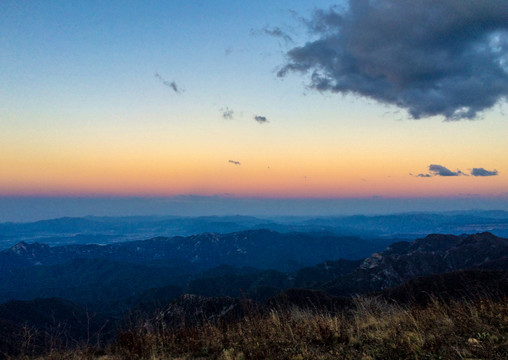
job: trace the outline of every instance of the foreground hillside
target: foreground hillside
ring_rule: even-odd
[[[408,309],[367,300],[359,300],[353,311],[334,314],[296,309],[286,311],[274,311],[263,316],[252,315],[237,323],[231,323],[220,326],[204,326],[173,333],[161,331],[157,333],[129,332],[121,334],[117,349],[113,354],[125,358],[143,357],[148,358],[189,358],[202,357],[226,359],[442,359],[463,358],[506,359],[508,354],[508,306],[506,302],[494,303],[486,301],[473,304],[453,303],[449,305],[434,304],[422,309],[417,307]]]
[[[149,312],[134,309],[119,323],[68,302],[55,299],[27,301],[13,301],[0,306],[0,358],[13,359],[205,359],[463,359],[506,359],[508,354],[508,271],[468,270],[414,279],[399,286],[361,297],[341,297],[314,290],[292,289],[280,293],[262,305],[246,298],[204,297],[196,295],[183,295]]]
[[[486,300],[472,303],[453,302],[448,304],[433,303],[423,308],[417,307],[405,308],[370,299],[356,299],[354,309],[337,313],[324,312],[316,310],[304,310],[297,308],[276,310],[266,313],[250,313],[241,320],[216,324],[206,323],[199,326],[182,328],[178,330],[167,330],[163,328],[151,329],[141,326],[134,327],[119,334],[118,340],[103,351],[97,351],[90,346],[71,352],[60,352],[57,348],[43,359],[100,359],[104,360],[137,359],[282,359],[458,359],[506,359],[508,355],[508,305],[506,301],[495,302]]]

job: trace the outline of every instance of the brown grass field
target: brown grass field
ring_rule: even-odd
[[[423,308],[418,307],[406,308],[367,298],[358,298],[354,309],[335,314],[295,308],[264,313],[252,313],[237,322],[211,324],[168,331],[162,327],[148,331],[146,327],[134,325],[120,333],[116,341],[99,350],[89,347],[82,347],[70,352],[53,351],[43,356],[34,357],[40,359],[99,359],[103,360],[136,359],[283,359],[301,360],[306,359],[502,359],[508,359],[508,301],[453,302],[448,304],[434,302]]]

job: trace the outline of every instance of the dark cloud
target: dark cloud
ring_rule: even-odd
[[[162,84],[168,87],[174,91],[174,92],[179,94],[183,92],[184,90],[178,85],[177,85],[175,81],[171,81],[171,82],[163,78],[159,73],[155,73],[155,77],[160,80]]]
[[[287,52],[288,61],[279,71],[278,76],[284,76],[289,72],[310,73],[310,87],[318,90],[346,94],[353,94],[374,99],[382,103],[395,105],[408,111],[411,117],[416,119],[436,115],[444,116],[448,120],[471,119],[477,118],[480,112],[508,97],[508,0],[427,0],[411,1],[389,0],[350,0],[344,9],[333,8],[315,12],[314,17],[305,23],[316,37],[302,46],[295,47]]]
[[[229,163],[236,165],[240,165],[242,164],[238,161],[232,160],[228,160],[228,164]]]
[[[445,177],[454,176],[469,176],[460,170],[452,171],[445,167],[441,165],[431,164],[433,165],[429,165],[429,173],[425,174],[421,173],[417,175],[410,174],[411,176],[418,177],[426,178],[436,176],[441,176]],[[485,177],[486,176],[497,176],[499,171],[495,170],[490,171],[483,168],[473,168],[470,173],[473,176]]]
[[[233,119],[234,115],[234,111],[232,110],[227,107],[225,108],[220,109],[222,117],[229,120]]]
[[[256,115],[255,117],[254,115],[254,120],[261,124],[267,123],[268,121],[268,119],[264,116]]]
[[[429,170],[433,176],[441,176],[445,177],[456,176],[465,175],[462,171],[458,170],[454,172],[445,167],[441,165],[440,165],[433,164],[429,165]]]
[[[448,177],[459,176],[463,175],[468,176],[460,170],[452,171],[444,166],[435,164],[430,164],[432,165],[429,165],[428,169],[430,173],[425,173],[427,174],[422,173],[415,175],[414,175],[410,173],[411,176],[423,178],[428,178],[436,176]]]
[[[471,175],[474,176],[478,176],[482,177],[489,176],[496,176],[498,175],[498,171],[494,169],[493,171],[490,171],[483,168],[473,168],[471,171]]]

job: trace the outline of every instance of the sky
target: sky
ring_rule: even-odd
[[[438,208],[489,207],[508,209],[508,128],[506,99],[508,94],[508,3],[498,0],[464,2],[427,0],[408,3],[393,0],[323,1],[74,1],[5,1],[0,2],[0,191],[0,221],[23,219],[24,208],[36,203],[44,207],[44,199],[65,199],[69,205],[54,214],[103,212],[105,201],[121,213],[121,199],[194,199],[196,208],[188,214],[208,212],[264,213],[281,199],[294,205],[280,208],[283,213],[312,208],[314,212],[380,211],[379,198],[390,204],[405,198],[404,204],[447,204]],[[242,198],[258,204],[265,199],[264,206],[246,206]],[[29,219],[50,216],[39,210]],[[178,213],[178,205],[159,210]],[[96,201],[95,208],[82,205],[87,200]],[[203,198],[213,201],[216,206],[202,205]]]

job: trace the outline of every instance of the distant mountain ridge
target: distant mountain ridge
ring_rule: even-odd
[[[269,230],[250,230],[225,234],[207,233],[185,237],[157,237],[152,239],[105,245],[72,245],[52,247],[38,243],[30,244],[23,242],[0,252],[0,269],[38,265],[52,265],[80,258],[98,258],[107,260],[149,264],[168,262],[192,264],[198,268],[209,268],[225,264],[236,266],[250,266],[264,269],[293,270],[303,266],[316,264],[325,260],[338,258],[357,259],[367,256],[373,251],[382,249],[386,243],[370,242],[356,237],[342,237],[326,234],[290,233],[284,234]]]
[[[437,213],[425,212],[404,213],[387,215],[369,215],[310,217],[281,217],[259,218],[251,216],[213,216],[191,217],[163,216],[97,217],[91,216],[79,218],[68,217],[27,223],[0,223],[0,250],[10,247],[22,241],[46,243],[51,245],[86,244],[107,244],[159,237],[187,236],[205,233],[219,233],[223,234],[248,230],[268,229],[283,233],[299,232],[326,233],[342,236],[352,236],[364,238],[390,238],[413,239],[432,233],[462,234],[489,231],[499,236],[508,237],[508,211],[498,211],[464,211]]]

